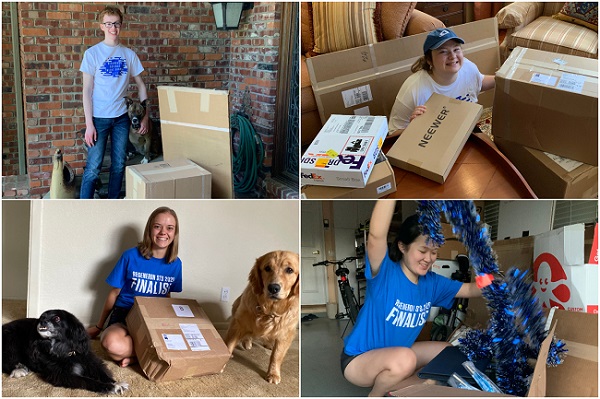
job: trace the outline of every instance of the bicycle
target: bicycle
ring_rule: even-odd
[[[360,308],[358,302],[348,279],[349,269],[342,266],[346,263],[359,259],[358,257],[348,257],[342,260],[327,260],[313,264],[313,266],[328,265],[338,265],[334,273],[339,277],[338,281],[338,285],[345,310],[345,313],[336,313],[336,319],[339,319],[348,316],[353,325],[355,324],[358,314]]]

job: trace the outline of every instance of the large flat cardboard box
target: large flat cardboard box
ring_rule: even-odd
[[[174,159],[170,161],[163,161],[137,165],[127,166],[126,171],[126,199],[211,199],[211,173],[188,159]]]
[[[364,188],[371,174],[376,161],[380,153],[383,142],[387,136],[387,118],[379,116],[332,115],[302,156],[301,163],[301,183],[306,184],[342,187]]]
[[[594,166],[598,166],[598,60],[525,48],[517,47],[496,74],[496,86],[493,110],[492,129],[494,136],[536,149],[585,163]]]
[[[428,111],[412,121],[396,141],[390,150],[386,154],[393,165],[417,174],[439,183],[444,183],[482,112],[482,106],[478,104],[454,99],[434,93],[425,104]]]
[[[349,188],[324,186],[306,185],[302,187],[301,192],[302,198],[313,199],[371,199],[383,197],[396,191],[396,186],[395,177],[392,166],[382,154],[383,160],[375,165],[367,183],[364,188]]]
[[[332,114],[382,115],[389,117],[396,97],[404,81],[412,74],[411,67],[417,59],[423,55],[423,44],[428,33],[422,33],[401,38],[308,58],[306,61],[313,90],[322,123],[325,123]],[[498,32],[496,18],[491,18],[456,26],[450,28],[466,42],[462,47],[464,55],[478,66],[482,74],[493,75],[500,66]],[[493,89],[478,96],[479,103],[487,107],[493,106]]]
[[[189,377],[220,373],[230,357],[228,349],[217,331],[196,300],[176,298],[136,297],[134,305],[126,317],[127,325],[134,342],[135,351],[142,370],[150,380],[158,382],[174,380]]]
[[[556,310],[553,316],[552,327],[547,338],[542,344],[535,366],[532,381],[526,397],[598,397],[598,314],[582,313]],[[423,397],[456,397],[507,396],[479,391],[462,390],[457,388],[423,384],[415,384],[389,393],[389,396],[402,397],[418,396]],[[566,346],[569,350],[563,364],[556,367],[547,367],[545,363],[553,334],[558,338],[566,342]]]
[[[495,136],[495,142],[498,147],[519,170],[539,198],[546,198],[591,199],[598,197],[598,167],[579,162],[521,145]]]
[[[234,198],[233,189],[232,164],[232,150],[229,125],[228,91],[171,86],[158,86],[158,92],[164,161],[169,161],[180,158],[187,158],[209,171],[212,176],[212,197],[220,199]]]

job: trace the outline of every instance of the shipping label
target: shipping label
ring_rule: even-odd
[[[373,97],[371,91],[370,85],[366,84],[368,85],[361,86],[346,90],[341,93],[343,100],[345,108],[349,108],[366,102],[372,101]]]

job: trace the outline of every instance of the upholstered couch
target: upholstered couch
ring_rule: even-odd
[[[575,4],[581,5],[586,3],[544,2],[515,2],[506,6],[499,11],[497,15],[499,29],[506,29],[506,36],[500,47],[502,61],[509,57],[511,51],[518,46],[591,58],[598,58],[597,7],[596,2],[595,23],[593,9],[586,15],[577,13],[586,10],[573,10]]]
[[[433,30],[444,25],[441,21],[415,9],[416,3],[367,2],[359,3],[353,2],[343,3],[327,2],[329,3],[301,2],[301,131],[301,143],[303,147],[309,145],[322,127],[306,64],[306,58],[337,51]]]

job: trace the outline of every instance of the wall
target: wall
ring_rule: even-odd
[[[528,231],[530,236],[546,232],[552,229],[552,218],[554,206],[554,201],[548,200],[538,200],[534,201],[500,201],[498,224],[498,239],[513,238],[517,238],[522,237],[524,231]]]
[[[209,2],[189,3],[185,2],[149,3],[119,2],[125,12],[121,38],[122,43],[136,52],[145,68],[143,75],[151,101],[150,112],[152,117],[159,118],[156,86],[173,85],[230,90],[230,113],[238,112],[245,98],[252,108],[251,120],[265,144],[267,156],[263,163],[266,174],[270,172],[273,138],[281,3],[254,3],[254,8],[243,13],[239,31],[217,31]],[[49,190],[52,166],[51,159],[55,146],[64,149],[65,159],[80,175],[86,162],[81,131],[85,126],[81,96],[82,79],[79,69],[85,49],[104,40],[95,18],[106,3],[18,2],[25,109],[27,170],[30,180],[30,198],[39,198]],[[7,92],[7,105],[11,102],[10,91],[10,64],[3,63],[3,93]],[[3,58],[10,61],[13,51],[4,44],[8,38],[4,36],[5,22],[8,6],[3,2]],[[3,140],[3,151],[14,154],[8,134]],[[3,118],[13,117],[3,104]],[[130,93],[137,98],[137,91],[132,83]],[[7,168],[2,176],[15,172]],[[3,125],[7,126],[11,119],[3,119]]]
[[[240,295],[247,283],[247,278],[256,258],[271,250],[284,249],[299,252],[299,201],[166,201],[144,200],[140,201],[33,201],[31,217],[30,279],[28,301],[28,316],[37,317],[42,311],[57,307],[67,309],[87,323],[97,320],[109,289],[105,280],[123,251],[136,245],[141,238],[147,218],[153,210],[162,205],[170,206],[177,212],[180,222],[180,257],[183,263],[183,292],[172,296],[193,298],[199,301],[213,322],[223,322],[230,316],[233,300]],[[230,303],[220,302],[220,293],[223,286],[231,288]]]
[[[3,201],[2,208],[2,298],[6,299],[25,300],[27,296],[28,266],[29,249],[30,211],[30,201]]]

